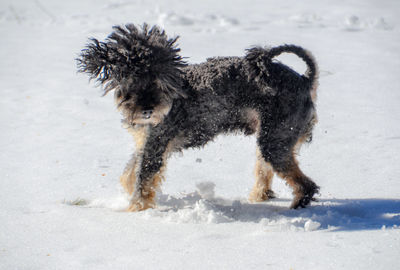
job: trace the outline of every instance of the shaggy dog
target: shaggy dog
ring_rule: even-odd
[[[254,47],[249,49],[244,57],[221,57],[211,58],[200,64],[188,65],[179,54],[180,49],[176,45],[177,38],[168,38],[164,31],[155,26],[150,29],[145,23],[142,28],[129,24],[125,26],[115,26],[113,31],[103,43],[93,38],[77,59],[80,72],[85,72],[104,86],[104,95],[113,90],[116,103],[124,117],[123,124],[133,136],[136,143],[136,151],[121,177],[121,184],[132,197],[127,211],[138,211],[154,207],[156,191],[162,180],[169,154],[184,149],[203,146],[219,134],[233,132],[241,132],[246,135],[257,134],[257,145],[256,182],[250,196],[250,201],[259,202],[273,198],[274,194],[270,187],[274,173],[286,180],[293,190],[294,197],[291,207],[296,208],[308,205],[320,188],[299,169],[295,156],[301,144],[306,141],[310,141],[312,129],[316,121],[315,103],[317,82],[317,66],[311,54],[302,48],[294,45],[287,45],[271,48]],[[303,60],[308,68],[303,76],[285,65],[272,59],[282,53],[293,53]]]

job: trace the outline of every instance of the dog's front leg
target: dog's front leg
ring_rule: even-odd
[[[135,185],[135,189],[127,211],[139,211],[155,207],[155,200],[156,192],[161,182],[164,178],[163,174],[168,156],[168,145],[169,139],[164,136],[157,134],[150,134],[143,151],[141,162],[139,166],[140,170],[136,173],[137,177]]]
[[[133,137],[135,142],[135,152],[130,160],[127,164],[122,175],[121,174],[120,181],[122,186],[129,195],[132,195],[135,189],[136,180],[136,176],[139,171],[140,173],[140,163],[142,159],[144,149],[148,136],[150,129],[148,126],[134,127],[129,126],[125,128],[127,128],[129,132]]]

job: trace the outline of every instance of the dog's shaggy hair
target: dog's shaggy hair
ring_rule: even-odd
[[[188,65],[179,54],[180,49],[176,45],[177,38],[168,38],[164,31],[155,26],[150,29],[145,23],[141,29],[129,23],[125,26],[115,26],[114,31],[103,43],[93,38],[82,52],[78,60],[79,72],[85,72],[104,85],[104,94],[114,90],[115,100],[124,117],[123,122],[136,141],[136,151],[121,177],[121,184],[132,197],[128,211],[139,211],[155,206],[155,192],[163,177],[167,159],[170,153],[193,147],[201,147],[220,133],[241,132],[247,135],[256,134],[258,147],[256,169],[256,182],[249,199],[257,202],[273,198],[274,194],[270,187],[274,172],[286,180],[293,189],[294,198],[291,207],[296,208],[308,205],[319,188],[315,183],[302,173],[295,158],[296,153],[303,142],[311,140],[311,133],[316,120],[315,103],[318,71],[316,64],[310,53],[298,46],[286,45],[268,49],[259,47],[248,49],[245,57],[223,57],[211,58],[202,64]],[[305,61],[308,68],[304,76],[272,59],[282,53],[293,53]]]

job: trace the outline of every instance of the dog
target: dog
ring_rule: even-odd
[[[312,130],[317,120],[315,105],[318,82],[318,68],[313,56],[303,48],[293,45],[284,45],[272,48],[254,47],[247,49],[245,57],[216,57],[199,64],[188,64],[180,54],[180,50],[176,44],[178,37],[170,38],[157,26],[150,27],[147,23],[140,27],[130,24],[123,26],[114,26],[113,31],[103,43],[92,37],[77,59],[78,70],[97,80],[104,90],[104,95],[113,90],[116,103],[123,116],[123,124],[132,135],[136,144],[135,152],[126,167],[120,179],[122,185],[131,198],[127,211],[139,211],[155,207],[155,198],[157,189],[164,178],[167,160],[170,154],[184,149],[202,147],[218,135],[231,132],[257,136],[257,160],[255,168],[256,182],[250,194],[250,202],[261,202],[275,197],[271,188],[272,179],[275,173],[287,182],[293,190],[293,200],[290,207],[294,209],[307,206],[319,191],[319,187],[300,170],[296,157],[300,146],[305,142],[311,141]],[[283,53],[294,53],[307,64],[307,70],[303,76],[273,58]]]

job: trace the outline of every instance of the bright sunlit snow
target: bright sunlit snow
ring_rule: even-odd
[[[400,3],[396,0],[364,0],[246,1],[228,0],[180,1],[76,0],[62,1],[40,0],[29,1],[1,0],[0,5],[0,94],[0,269],[301,269],[398,269],[400,250]],[[157,208],[138,213],[123,212],[129,201],[119,184],[119,176],[134,150],[133,140],[120,123],[121,117],[115,108],[112,95],[101,97],[101,90],[83,74],[77,74],[75,59],[90,37],[104,39],[111,31],[112,25],[129,23],[159,24],[171,36],[178,36],[182,54],[189,63],[198,63],[212,56],[243,56],[246,48],[256,45],[274,46],[288,43],[302,46],[314,53],[320,68],[320,83],[317,106],[319,117],[312,143],[303,147],[299,157],[302,169],[322,188],[318,200],[305,209],[290,210],[291,191],[280,178],[275,177],[273,188],[279,198],[264,203],[250,204],[247,199],[254,182],[253,169],[256,159],[255,137],[221,136],[201,150],[189,150],[170,158],[165,182],[159,195]],[[278,59],[300,72],[304,72],[305,66],[298,58],[288,55]]]

